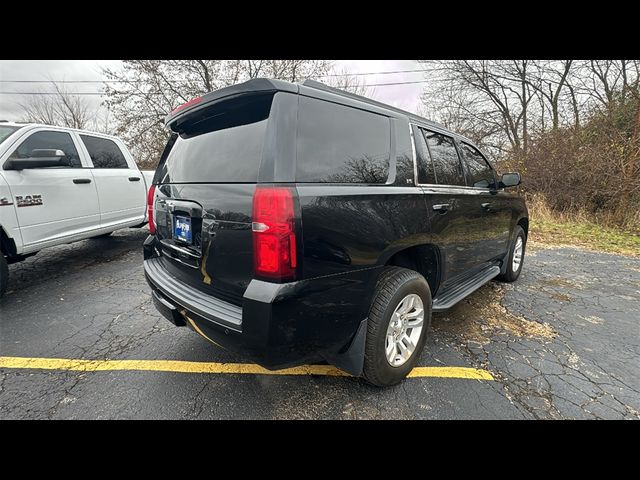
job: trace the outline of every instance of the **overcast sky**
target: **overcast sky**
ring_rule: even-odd
[[[11,80],[104,80],[101,70],[103,67],[118,68],[122,65],[120,61],[78,60],[8,60],[0,60],[0,120],[17,121],[21,115],[20,103],[29,97],[23,94],[10,94],[6,92],[28,92],[51,91],[51,86],[44,83],[12,83]],[[369,96],[378,100],[412,112],[417,112],[419,99],[423,83],[387,86],[379,86],[369,89]],[[420,69],[420,65],[415,60],[342,60],[335,62],[334,67],[337,72],[362,73]],[[361,76],[360,78],[367,84],[392,83],[422,80],[422,73],[410,73],[384,74]],[[94,83],[92,84],[65,84],[70,91],[83,92],[98,92],[103,84]],[[97,107],[101,101],[101,96],[86,96]]]

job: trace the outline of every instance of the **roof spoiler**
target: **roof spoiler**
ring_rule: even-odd
[[[175,132],[179,132],[181,123],[189,116],[194,113],[209,107],[218,102],[232,97],[255,93],[264,93],[282,91],[293,93],[298,93],[298,85],[292,83],[279,80],[262,78],[255,78],[242,83],[222,88],[191,100],[177,107],[165,117],[165,125]]]

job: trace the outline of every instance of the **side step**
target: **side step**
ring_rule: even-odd
[[[433,301],[432,311],[436,312],[445,310],[451,307],[495,277],[500,274],[500,266],[493,266],[486,269],[482,270],[472,277],[437,296]]]

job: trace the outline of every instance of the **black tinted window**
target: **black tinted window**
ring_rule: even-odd
[[[93,164],[94,168],[128,168],[127,162],[125,158],[117,144],[111,140],[103,138],[86,135],[80,135],[80,136],[88,151]]]
[[[462,147],[465,163],[467,167],[469,175],[469,186],[484,188],[488,188],[494,185],[495,181],[493,171],[488,164],[480,152],[475,148],[467,144],[462,143]]]
[[[45,131],[41,131],[31,135],[11,154],[9,158],[31,158],[33,150],[40,149],[49,149],[62,150],[71,164],[72,168],[79,168],[82,166],[76,149],[70,134],[65,132]],[[68,167],[55,167],[58,168],[70,168]]]
[[[390,149],[390,123],[387,117],[345,106],[306,97],[301,97],[299,102],[296,181],[302,182],[371,183],[385,183],[388,176]]]
[[[253,183],[257,181],[266,131],[273,95],[234,100],[214,107],[189,118],[183,127],[186,131],[177,138],[157,176],[160,183],[223,183],[228,182]]]
[[[436,183],[434,174],[433,165],[425,140],[424,134],[424,130],[413,125],[414,139],[417,159],[417,164],[418,184],[432,184]]]
[[[437,183],[443,185],[465,185],[465,181],[464,176],[456,148],[452,138],[445,135],[424,130],[425,136],[433,162]]]

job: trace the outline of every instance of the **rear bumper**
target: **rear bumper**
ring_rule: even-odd
[[[159,258],[152,258],[144,261],[145,274],[150,285],[162,294],[166,299],[203,318],[229,329],[240,332],[242,328],[242,308],[212,297],[177,280],[164,269]]]
[[[252,280],[244,294],[242,307],[222,301],[174,279],[163,267],[158,258],[148,258],[144,263],[145,277],[151,287],[156,308],[176,326],[187,325],[212,342],[242,355],[269,369],[276,369],[325,360],[355,375],[359,375],[362,370],[364,339],[367,312],[378,271],[377,269],[283,284]]]

